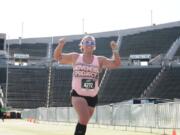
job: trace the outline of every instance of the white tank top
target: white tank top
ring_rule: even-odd
[[[73,89],[80,95],[84,96],[88,96],[93,97],[97,95],[99,90],[99,64],[98,57],[94,55],[93,62],[90,64],[85,63],[83,60],[83,54],[80,54],[77,59],[75,64],[73,66],[72,84],[72,89]]]

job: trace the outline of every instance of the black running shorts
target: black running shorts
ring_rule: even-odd
[[[98,96],[97,95],[94,97],[86,96],[82,96],[78,94],[75,90],[71,90],[71,98],[72,96],[77,97],[81,97],[85,99],[90,107],[95,107],[98,101]]]

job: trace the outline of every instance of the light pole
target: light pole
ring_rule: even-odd
[[[150,14],[150,15],[151,27],[153,24],[153,11],[151,9]]]
[[[7,56],[6,69],[6,88],[5,92],[6,90],[5,95],[5,109],[7,106],[7,97],[8,87],[9,79],[8,75],[9,71],[9,42],[7,40],[5,41],[7,45]],[[9,38],[8,37],[8,39],[9,39]]]
[[[83,17],[82,22],[82,33],[84,34],[85,33],[84,29],[85,25],[84,22],[85,24],[85,19]]]
[[[48,58],[47,56],[48,62],[48,81],[47,96],[46,107],[48,108],[50,105],[50,99],[51,87],[52,73],[52,47],[54,42],[54,38],[52,36],[51,41],[51,43],[49,43],[48,48]]]
[[[22,22],[21,25],[21,38],[23,38],[24,34],[23,36],[24,32],[24,22]]]

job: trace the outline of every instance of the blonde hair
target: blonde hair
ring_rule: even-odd
[[[96,45],[96,41],[94,37],[90,35],[85,35],[81,40],[79,45],[80,47],[81,52],[83,52],[83,43],[86,39],[90,38],[93,42],[95,42]],[[95,45],[93,50],[96,50],[96,46]]]

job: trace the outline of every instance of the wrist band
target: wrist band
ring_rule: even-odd
[[[117,49],[113,49],[112,52],[115,53],[119,53],[118,47]]]

